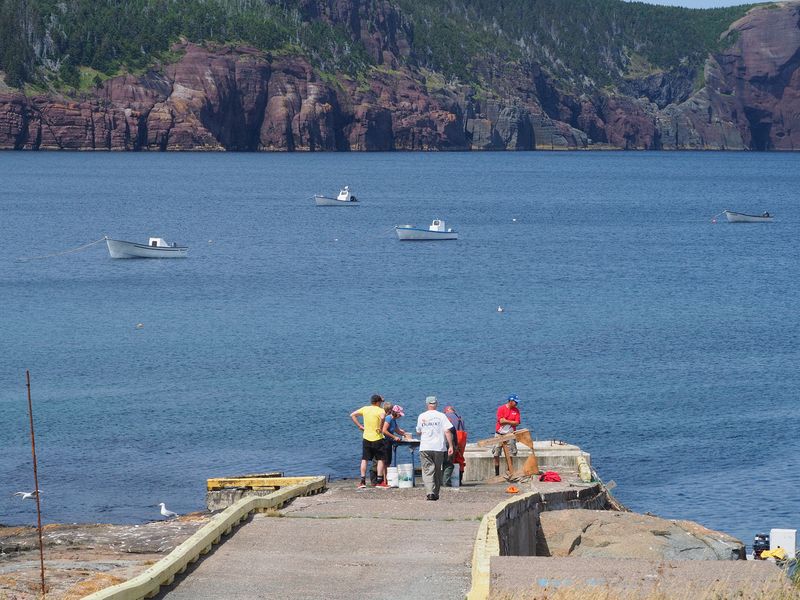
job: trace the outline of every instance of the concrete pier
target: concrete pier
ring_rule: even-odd
[[[271,515],[256,515],[181,579],[159,597],[170,600],[197,600],[225,598],[249,598],[338,599],[363,598],[378,599],[419,598],[464,599],[472,584],[472,564],[475,541],[483,516],[501,502],[515,496],[506,492],[507,484],[468,484],[459,488],[443,488],[439,501],[426,501],[424,487],[404,489],[356,488],[356,481],[336,481],[324,494],[296,499],[287,507]],[[558,483],[539,483],[523,486],[524,490],[538,489],[553,498],[553,507],[597,507],[599,485],[575,488],[571,480]],[[499,522],[504,542],[518,547],[523,537],[522,529],[513,528],[513,516],[504,512]]]
[[[672,584],[675,572],[695,579],[702,590],[714,573],[734,574],[724,591],[755,588],[775,590],[784,583],[777,568],[767,563],[748,564],[743,561],[711,560],[670,563],[671,574],[662,575],[664,560],[645,560],[638,553],[600,560],[548,554],[559,540],[557,530],[543,528],[575,509],[575,515],[610,516],[615,533],[633,512],[608,512],[616,503],[601,482],[583,483],[576,475],[578,457],[590,458],[576,446],[550,441],[535,444],[541,470],[559,471],[561,482],[540,482],[536,477],[513,483],[496,482],[490,449],[467,448],[467,479],[461,488],[442,488],[439,501],[426,501],[424,488],[356,488],[357,479],[325,483],[324,478],[284,478],[258,482],[214,479],[220,502],[234,502],[211,520],[230,515],[210,532],[199,531],[193,538],[203,535],[199,556],[189,540],[138,578],[153,583],[144,595],[173,600],[239,598],[343,599],[348,598],[431,598],[480,600],[500,594],[537,594],[536,587],[558,587],[568,580],[591,586],[600,581],[614,589],[650,593],[651,587],[629,588],[630,577]],[[703,536],[725,536],[698,526],[677,532],[692,543],[703,544]],[[108,589],[91,596],[92,600],[130,600],[137,597]],[[671,526],[667,521],[645,527],[647,536],[666,532]],[[273,507],[267,513],[240,512],[253,503]],[[250,484],[255,488],[273,484],[281,489],[270,495],[266,489],[247,489]],[[607,536],[593,542],[598,550],[608,546]],[[529,450],[521,447],[516,462],[523,463]],[[718,540],[724,550],[741,542]],[[225,481],[234,486],[235,493],[226,497]],[[175,562],[193,556],[189,564]],[[290,491],[301,486],[302,496]],[[627,548],[631,538],[625,538],[622,545]],[[536,556],[541,547],[546,557]],[[231,524],[234,516],[242,525]]]
[[[539,466],[542,471],[552,470],[561,473],[575,474],[578,470],[577,463],[578,457],[583,456],[591,466],[591,456],[577,446],[563,442],[548,440],[546,441],[534,441],[534,451],[538,460]],[[491,453],[491,448],[481,448],[474,444],[468,444],[465,451],[465,458],[466,462],[464,480],[468,482],[484,482],[495,476],[493,457]],[[517,444],[518,454],[513,460],[514,469],[520,471],[525,461],[530,454],[530,449],[522,444]],[[505,473],[506,467],[505,459],[501,457],[500,462],[501,474]]]

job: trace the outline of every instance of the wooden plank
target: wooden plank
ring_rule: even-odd
[[[283,477],[285,472],[277,471],[268,471],[270,472],[258,473],[246,474],[230,476],[229,478],[233,479],[254,478],[262,478]]]
[[[501,445],[502,449],[502,453],[504,454],[507,466],[507,470],[508,474],[513,473],[514,469],[513,464],[513,460],[510,453],[510,449],[507,441],[503,441]]]
[[[209,478],[207,481],[207,488],[209,491],[218,490],[226,488],[243,488],[256,489],[279,488],[307,483],[311,478],[305,477],[251,477],[239,478],[233,477],[231,478]]]
[[[480,447],[488,447],[495,446],[505,441],[516,440],[518,435],[523,434],[528,434],[528,438],[530,439],[530,434],[528,429],[520,429],[515,432],[505,434],[490,438],[483,439],[476,442],[476,445]]]

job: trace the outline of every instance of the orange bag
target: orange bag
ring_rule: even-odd
[[[453,460],[454,464],[458,464],[463,468],[465,465],[464,453],[467,441],[467,432],[460,430],[456,432],[456,442]]]

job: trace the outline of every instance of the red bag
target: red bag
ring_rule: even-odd
[[[464,452],[465,450],[467,439],[467,435],[466,431],[460,430],[455,432],[457,440],[455,446],[455,450],[453,458],[453,462],[460,465],[462,470],[464,470],[465,464]]]
[[[539,477],[539,481],[546,482],[560,482],[561,479],[558,473],[554,471],[547,471]]]

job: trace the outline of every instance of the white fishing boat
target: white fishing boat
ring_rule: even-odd
[[[444,221],[439,219],[434,219],[428,228],[419,228],[412,225],[398,225],[394,227],[399,240],[408,241],[449,240],[458,240],[458,235],[457,231],[447,228]]]
[[[109,251],[110,257],[116,259],[139,258],[182,258],[187,256],[188,251],[188,247],[184,246],[179,246],[175,243],[169,244],[163,238],[155,237],[150,237],[147,244],[142,244],[131,242],[112,239],[106,236],[105,239]]]
[[[335,198],[319,195],[314,195],[315,204],[318,206],[356,206],[359,202],[355,196],[350,191],[349,186],[345,186],[339,193],[337,197]]]
[[[749,223],[772,222],[774,217],[769,212],[765,212],[760,215],[753,215],[735,212],[729,210],[725,210],[724,213],[729,223]]]

